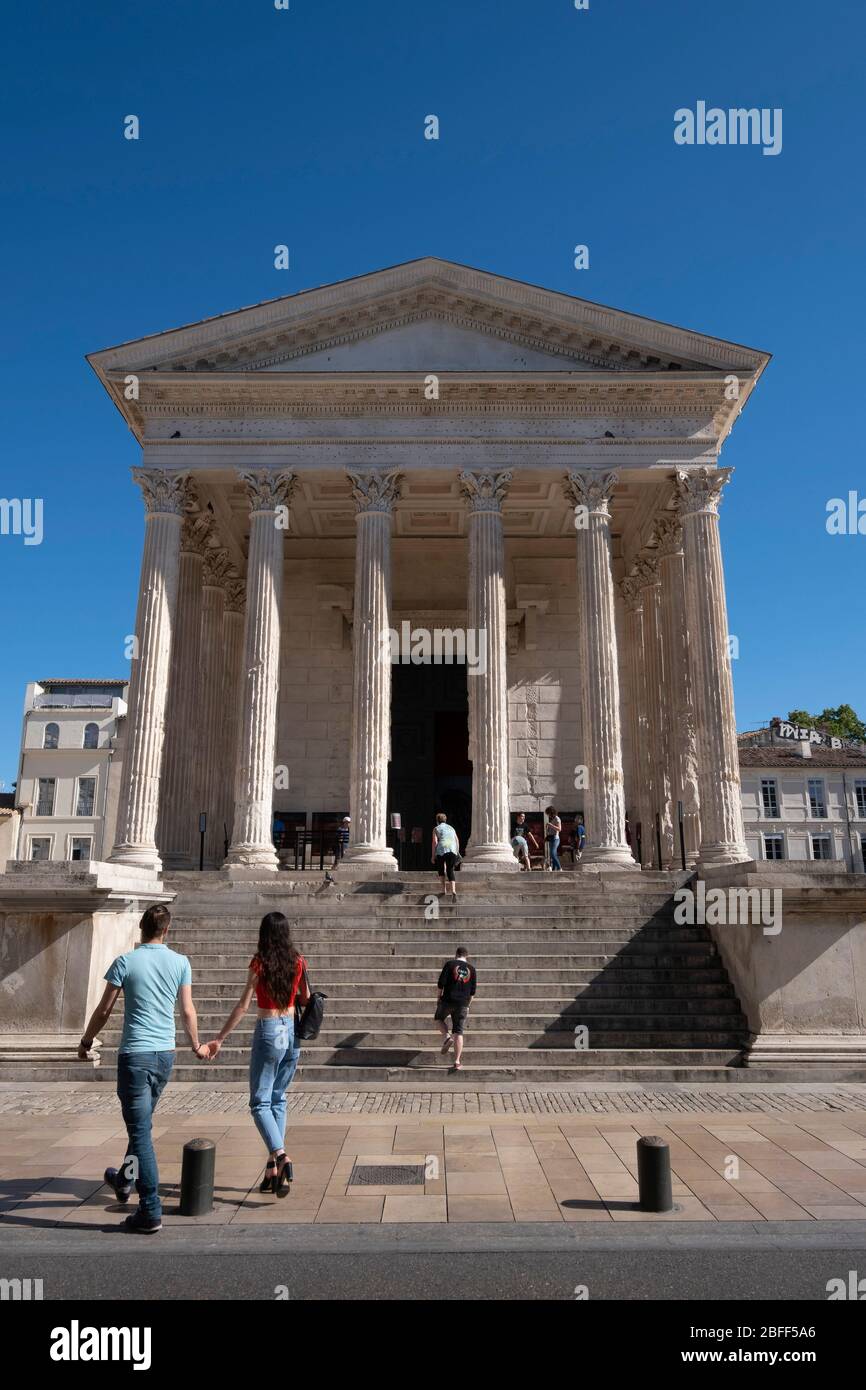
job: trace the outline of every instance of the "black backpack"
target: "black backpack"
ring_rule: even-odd
[[[317,1038],[321,1029],[324,1015],[324,1001],[327,997],[323,992],[313,992],[310,988],[305,964],[303,971],[302,978],[309,996],[307,1004],[303,1007],[299,1004],[295,1004],[295,1039],[302,1041],[311,1041]]]

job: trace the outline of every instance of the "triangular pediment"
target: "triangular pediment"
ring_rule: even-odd
[[[443,308],[438,311],[429,309],[403,315],[371,328],[363,328],[348,335],[336,331],[330,339],[310,346],[300,346],[250,364],[248,370],[318,372],[322,371],[351,372],[458,371],[462,372],[599,370],[599,366],[577,352],[547,350],[537,338],[472,320]]]
[[[766,354],[721,340],[446,261],[429,258],[267,302],[96,353],[89,359],[103,380],[120,372],[246,373],[307,372],[362,373],[413,371],[498,372],[598,372],[731,371],[757,373],[767,361]]]

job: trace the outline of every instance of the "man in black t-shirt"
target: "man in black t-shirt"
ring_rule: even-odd
[[[438,981],[438,1002],[434,1018],[444,1039],[441,1050],[443,1054],[454,1046],[454,1060],[451,1071],[462,1070],[463,1031],[471,1000],[476,991],[477,978],[475,968],[468,961],[466,947],[457,947],[456,956],[443,965]]]

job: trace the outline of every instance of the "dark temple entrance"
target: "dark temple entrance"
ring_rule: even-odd
[[[456,830],[463,850],[470,832],[472,771],[468,755],[468,700],[466,665],[396,665],[392,665],[391,739],[388,806],[389,814],[397,812],[402,816],[403,837],[401,842],[393,830],[388,835],[404,870],[429,870],[432,826],[437,812],[443,810]]]

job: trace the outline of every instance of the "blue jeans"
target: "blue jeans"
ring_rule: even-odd
[[[121,1053],[118,1058],[117,1092],[128,1133],[127,1161],[132,1155],[137,1163],[136,1187],[139,1197],[139,1207],[144,1216],[157,1219],[161,1217],[158,1169],[151,1136],[153,1112],[171,1075],[175,1059],[174,1051]],[[120,1169],[121,1176],[126,1177],[129,1171],[123,1163]]]
[[[286,1093],[295,1073],[300,1055],[300,1046],[294,1042],[294,1014],[289,1014],[278,1018],[259,1018],[254,1031],[250,1064],[250,1108],[254,1122],[266,1146],[272,1154],[284,1149],[286,1122]]]
[[[558,850],[560,843],[560,837],[558,834],[548,838],[548,844],[551,864],[551,868],[555,871],[561,871],[561,865],[558,856]]]

